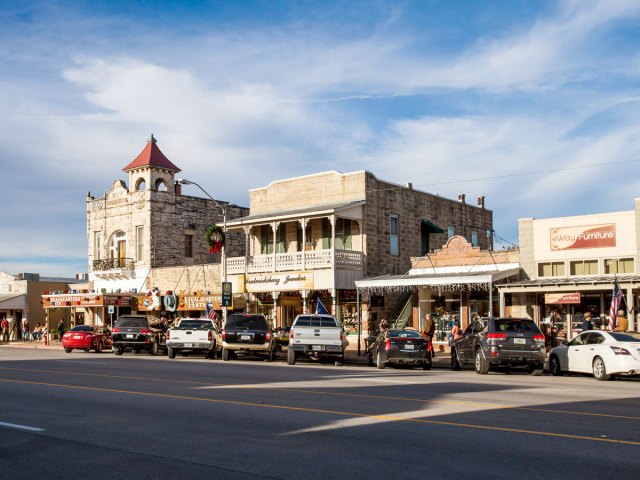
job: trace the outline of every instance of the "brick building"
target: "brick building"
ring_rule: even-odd
[[[411,257],[422,256],[458,233],[475,246],[486,249],[492,246],[492,212],[484,208],[484,199],[480,197],[478,206],[467,205],[463,195],[456,201],[414,189],[411,184],[400,185],[381,180],[366,171],[343,174],[332,171],[276,181],[267,186],[250,191],[250,216],[228,222],[228,229],[245,235],[247,248],[245,256],[228,259],[228,272],[248,297],[252,308],[270,318],[276,326],[284,328],[291,324],[295,314],[315,310],[318,300],[341,320],[348,333],[355,334],[358,330],[358,300],[365,314],[374,310],[379,318],[391,312],[400,296],[389,291],[382,306],[371,306],[371,298],[358,298],[355,282],[368,277],[406,273],[411,267]]]

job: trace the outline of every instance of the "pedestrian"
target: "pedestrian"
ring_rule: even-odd
[[[593,329],[592,318],[591,312],[588,311],[584,313],[582,321],[582,332],[586,331],[591,330]]]
[[[618,310],[617,315],[617,319],[616,324],[615,331],[627,331],[628,329],[628,320],[625,314],[624,310]]]
[[[27,318],[22,319],[22,327],[21,331],[23,343],[24,342],[29,340],[30,331],[30,328],[29,323]]]
[[[431,314],[427,313],[425,316],[425,322],[422,334],[428,341],[428,344],[433,358],[435,355],[435,350],[433,346],[433,338],[436,330],[436,326]]]
[[[380,333],[381,333],[389,329],[390,327],[389,323],[388,323],[387,319],[382,319],[379,325]]]
[[[62,319],[60,319],[57,325],[57,328],[60,342],[62,342],[62,337],[64,333],[64,323]]]
[[[0,325],[2,333],[2,337],[1,337],[3,341],[8,342],[9,340],[9,323],[5,316],[0,323]]]
[[[456,339],[461,338],[460,325],[458,320],[454,320],[453,325],[450,332],[448,336],[448,343],[450,347],[454,345]]]

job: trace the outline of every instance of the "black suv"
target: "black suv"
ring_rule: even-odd
[[[461,338],[456,339],[451,350],[451,368],[459,371],[464,365],[474,365],[477,373],[486,374],[492,367],[501,366],[526,366],[530,374],[541,375],[543,371],[546,353],[545,338],[533,320],[516,318],[496,318],[492,317],[475,320],[465,330]]]
[[[273,360],[275,353],[275,338],[269,323],[263,315],[257,314],[232,314],[228,318],[222,332],[222,360],[227,361],[234,357],[239,353],[244,354],[265,354],[268,360]]]
[[[167,326],[158,320],[154,319],[149,319],[145,316],[131,315],[124,315],[119,317],[114,326],[112,333],[113,352],[117,355],[122,355],[127,348],[136,353],[142,350],[147,351],[153,355],[157,355],[160,349],[166,350],[166,336]]]

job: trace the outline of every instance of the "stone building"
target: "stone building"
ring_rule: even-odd
[[[372,304],[371,297],[359,298],[355,282],[364,278],[405,273],[411,268],[411,258],[424,255],[458,233],[474,245],[486,249],[492,246],[492,212],[484,208],[484,198],[480,198],[478,206],[468,205],[463,195],[456,201],[414,189],[411,184],[400,185],[381,180],[366,171],[343,174],[333,171],[275,181],[265,187],[250,190],[250,216],[228,222],[230,231],[242,232],[246,238],[246,256],[228,259],[228,272],[235,278],[241,292],[248,294],[251,307],[270,318],[276,327],[285,328],[291,324],[295,314],[314,310],[319,301],[342,321],[347,333],[354,334],[359,330],[358,303],[366,313],[373,310],[379,318],[392,313],[400,296],[389,291],[382,303]]]
[[[178,314],[186,315],[203,313],[208,302],[220,309],[220,253],[210,253],[205,237],[206,228],[213,225],[223,225],[223,207],[229,219],[246,216],[249,209],[219,200],[183,195],[183,187],[175,177],[181,170],[164,155],[152,134],[142,152],[122,169],[128,176],[128,181],[114,180],[107,194],[97,198],[88,193],[86,199],[88,254],[88,284],[76,291],[44,297],[45,306],[49,308],[69,308],[78,322],[103,324],[124,313],[155,311],[157,316],[163,308],[163,296],[174,296]],[[241,255],[245,249],[243,236],[231,234],[226,237],[226,255]],[[243,297],[239,297],[236,308],[244,308]]]

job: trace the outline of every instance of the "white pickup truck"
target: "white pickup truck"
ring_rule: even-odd
[[[180,352],[200,352],[205,354],[207,358],[213,358],[220,353],[222,346],[219,340],[219,335],[216,324],[213,320],[206,318],[182,318],[178,324],[167,331],[166,344],[169,358],[175,358],[176,354]]]
[[[290,330],[287,354],[287,362],[290,366],[295,364],[297,357],[305,355],[316,359],[333,358],[338,366],[344,362],[344,350],[348,343],[341,328],[333,316],[320,314],[301,314],[296,317]]]

